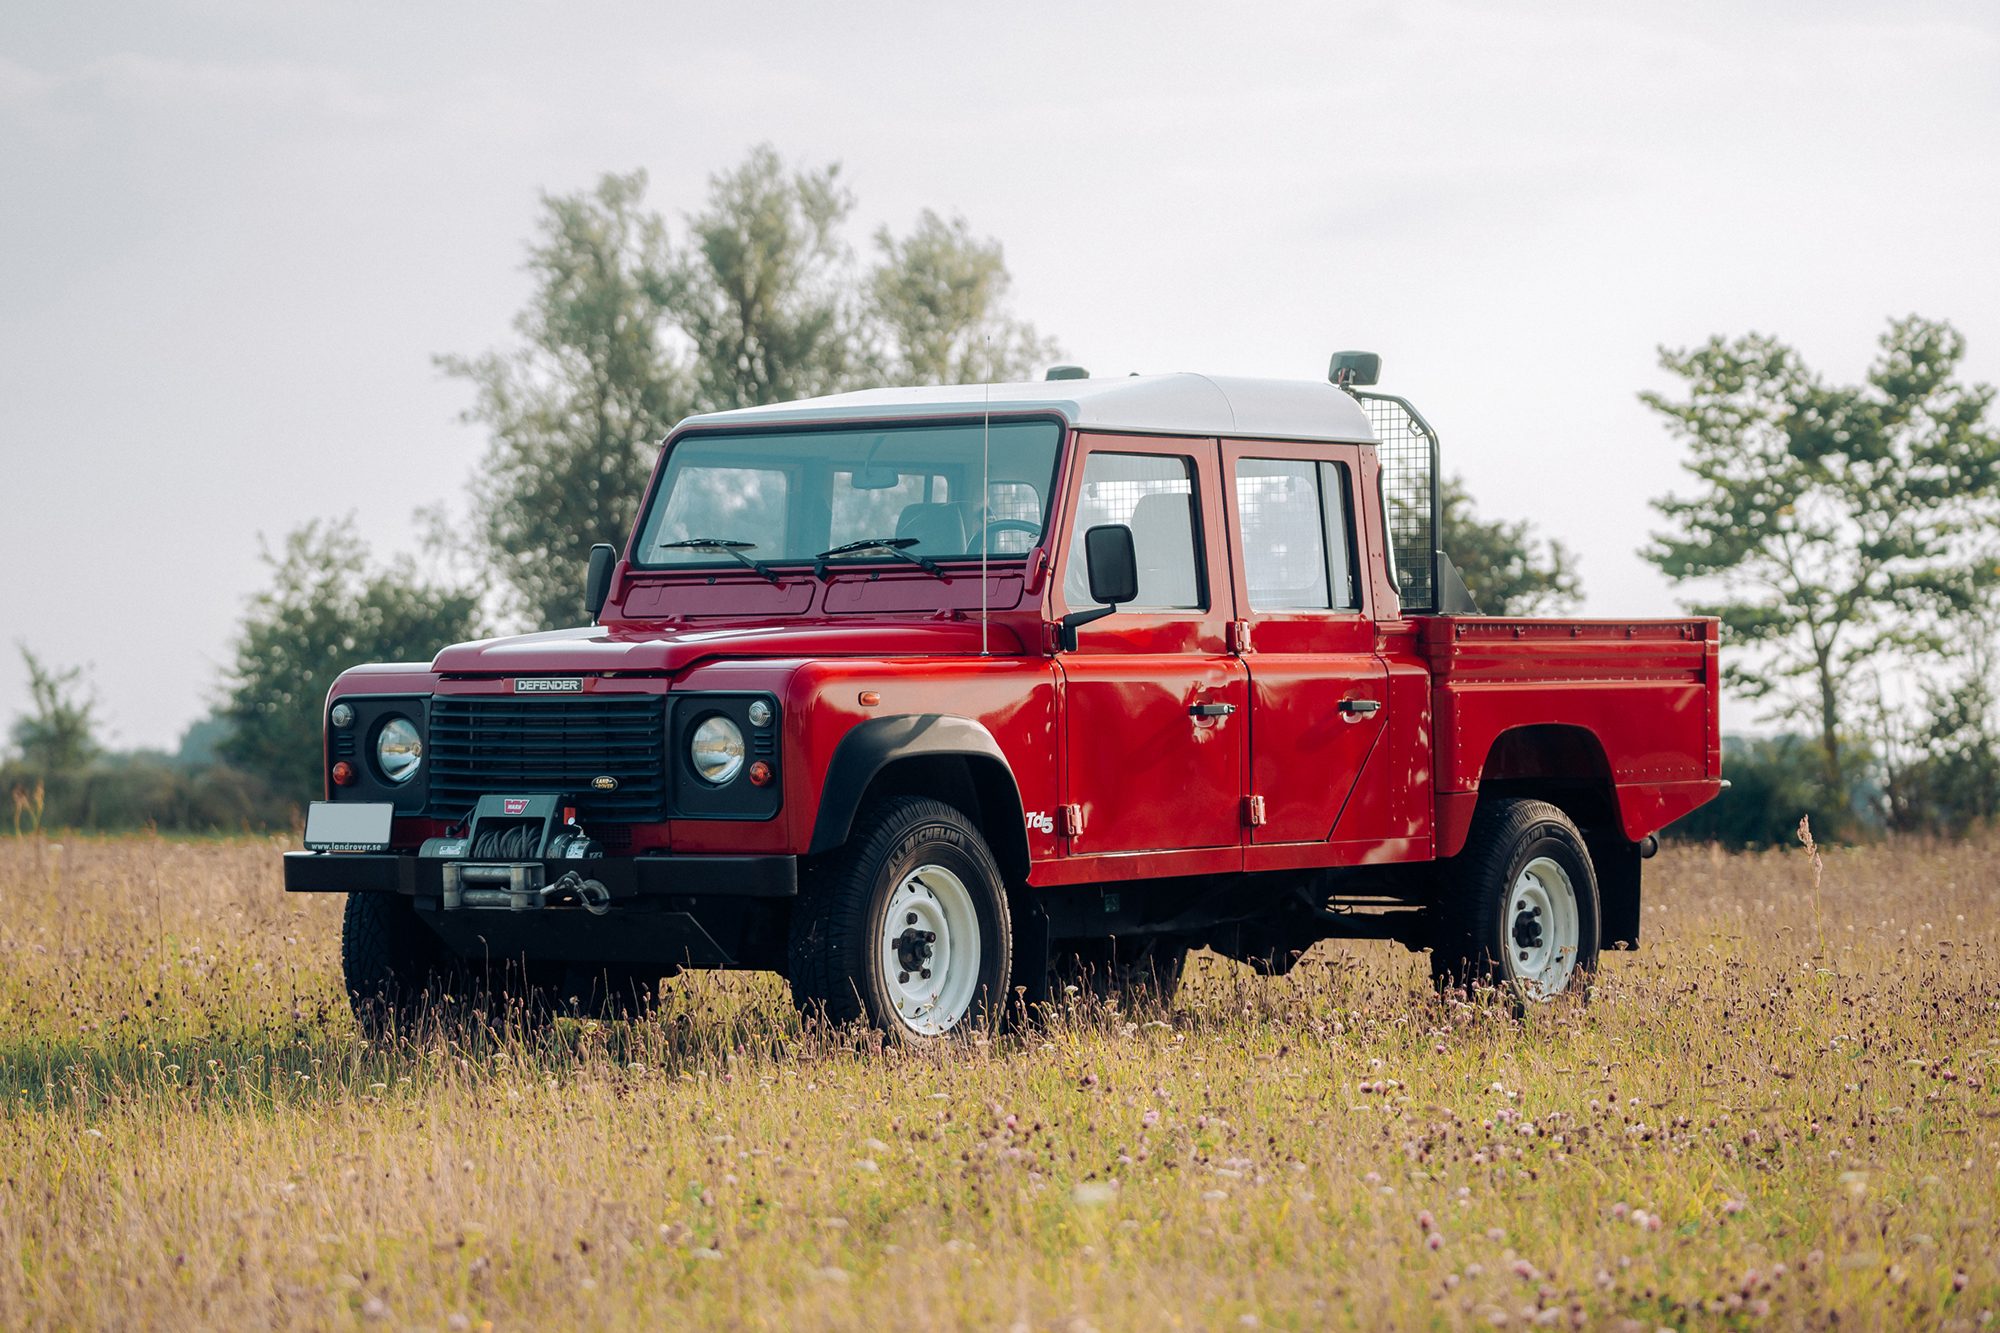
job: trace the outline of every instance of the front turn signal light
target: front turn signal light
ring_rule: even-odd
[[[762,761],[757,761],[750,766],[748,773],[749,780],[754,786],[762,787],[770,783],[774,775],[770,765]]]
[[[331,775],[335,784],[341,786],[348,786],[354,781],[355,775],[354,767],[346,761],[336,762],[331,771]]]

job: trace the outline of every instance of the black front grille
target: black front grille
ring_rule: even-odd
[[[482,795],[521,792],[553,792],[576,797],[580,819],[656,822],[666,817],[664,702],[658,695],[530,700],[505,697],[439,695],[431,701],[428,744],[430,809],[437,814],[458,817]],[[617,788],[606,793],[593,784],[605,776],[616,780]]]

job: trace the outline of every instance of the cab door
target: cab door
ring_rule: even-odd
[[[1253,846],[1326,843],[1367,760],[1387,730],[1387,677],[1365,603],[1367,591],[1356,526],[1360,455],[1358,446],[1223,440],[1220,449],[1230,523],[1235,605],[1246,627],[1240,638],[1250,693],[1247,841]],[[1252,855],[1249,866],[1275,868],[1283,856]],[[1315,859],[1310,847],[1299,847],[1301,865]]]
[[[1072,461],[1063,553],[1051,599],[1055,615],[1092,608],[1081,536],[1094,525],[1121,524],[1131,529],[1139,570],[1137,600],[1079,630],[1077,650],[1059,656],[1064,679],[1065,799],[1077,824],[1066,841],[1071,857],[1116,856],[1151,852],[1183,854],[1149,861],[1144,873],[1197,872],[1240,867],[1242,758],[1248,711],[1245,668],[1228,646],[1231,599],[1215,441],[1085,435]]]

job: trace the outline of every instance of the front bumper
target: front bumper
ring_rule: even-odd
[[[574,906],[521,912],[490,909],[443,910],[443,859],[392,854],[292,852],[283,856],[287,892],[393,893],[409,897],[419,919],[458,956],[493,964],[509,958],[533,963],[660,967],[658,975],[684,967],[784,969],[792,898],[797,897],[797,857],[652,856],[542,861],[544,882],[553,883],[569,870],[604,884],[612,892],[608,912],[597,916]]]
[[[705,898],[791,898],[797,895],[797,858],[788,856],[646,856],[542,861],[548,883],[573,870],[610,888],[614,906],[622,899],[683,896]],[[291,852],[284,855],[284,885],[286,892],[396,893],[421,899],[441,896],[444,860],[397,854]]]

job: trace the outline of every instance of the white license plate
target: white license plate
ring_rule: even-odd
[[[305,824],[304,845],[309,851],[381,851],[389,847],[394,808],[392,803],[347,803],[315,802],[310,804]]]

